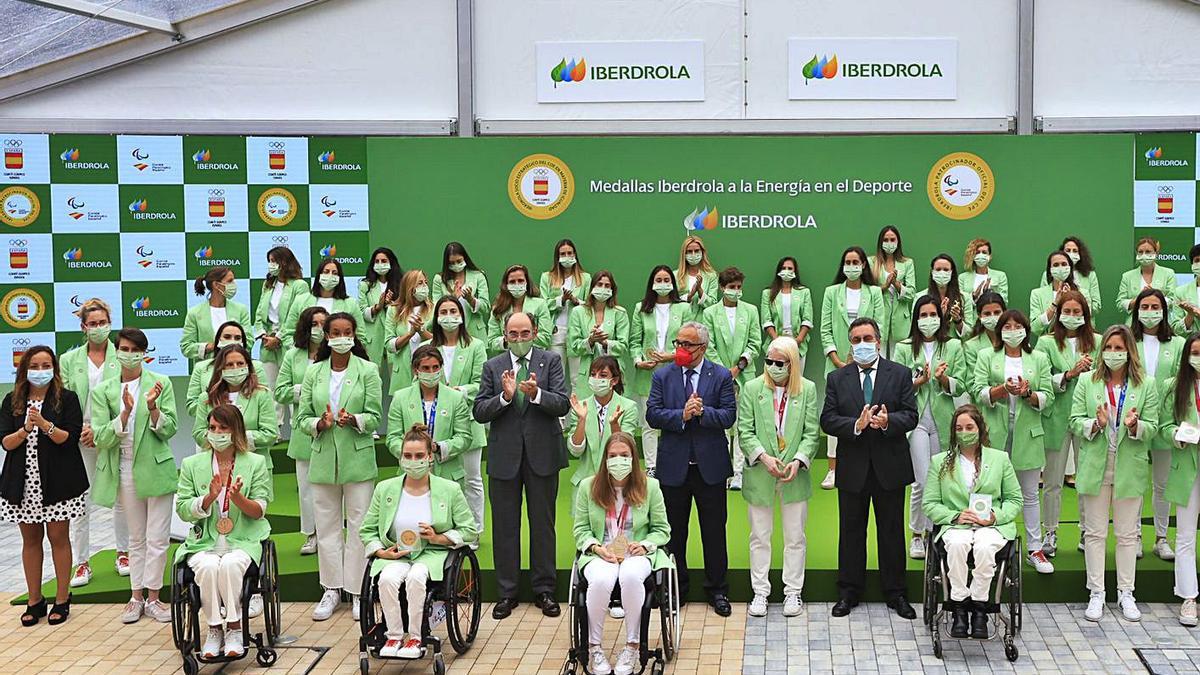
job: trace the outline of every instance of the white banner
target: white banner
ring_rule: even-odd
[[[666,41],[542,42],[536,43],[535,73],[538,103],[681,101],[704,101],[704,42],[700,40],[673,40]]]
[[[790,38],[788,42],[788,80],[789,100],[817,99],[876,100],[957,99],[957,62],[958,40],[953,38]]]

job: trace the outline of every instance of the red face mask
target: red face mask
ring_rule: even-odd
[[[675,364],[681,367],[686,367],[691,364],[694,355],[687,348],[681,347],[677,347],[674,357]]]

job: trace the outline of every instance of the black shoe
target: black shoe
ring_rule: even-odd
[[[46,616],[47,610],[47,605],[45,597],[41,601],[34,605],[27,605],[20,619],[21,623],[24,627],[31,627],[37,624],[42,617]]]
[[[725,594],[721,593],[715,593],[710,600],[710,604],[718,616],[725,617],[729,617],[732,612],[732,607]]]
[[[970,621],[971,629],[970,634],[972,638],[985,640],[989,638],[988,621],[988,617],[982,606],[977,604],[972,608]]]
[[[47,620],[48,625],[58,625],[64,623],[69,616],[72,597],[69,593],[67,601],[60,603],[56,602],[49,613]]]
[[[517,607],[518,603],[515,598],[501,598],[493,608],[492,615],[493,619],[498,620],[502,620],[510,616],[513,610]]]
[[[903,596],[897,596],[888,601],[887,606],[892,609],[902,618],[908,620],[912,620],[916,618],[916,613],[913,608]]]
[[[831,613],[833,617],[844,617],[849,615],[854,607],[858,605],[857,600],[846,598],[841,598],[834,605]]]
[[[534,605],[541,609],[544,616],[551,617],[558,617],[561,612],[559,605],[552,593],[548,592],[539,593],[535,600]]]
[[[968,637],[968,608],[965,600],[962,602],[954,603],[952,611],[952,623],[950,633],[950,637],[958,639],[964,639]]]

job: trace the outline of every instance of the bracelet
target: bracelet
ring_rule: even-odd
[[[51,422],[49,427],[46,431],[47,436],[52,436],[57,429],[56,425],[52,422]]]

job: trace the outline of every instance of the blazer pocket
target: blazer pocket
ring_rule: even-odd
[[[175,458],[169,445],[164,445],[157,450],[154,455],[155,459],[158,463],[173,462]]]
[[[355,448],[360,451],[373,448],[374,444],[373,438],[369,436],[358,436],[355,441]]]

